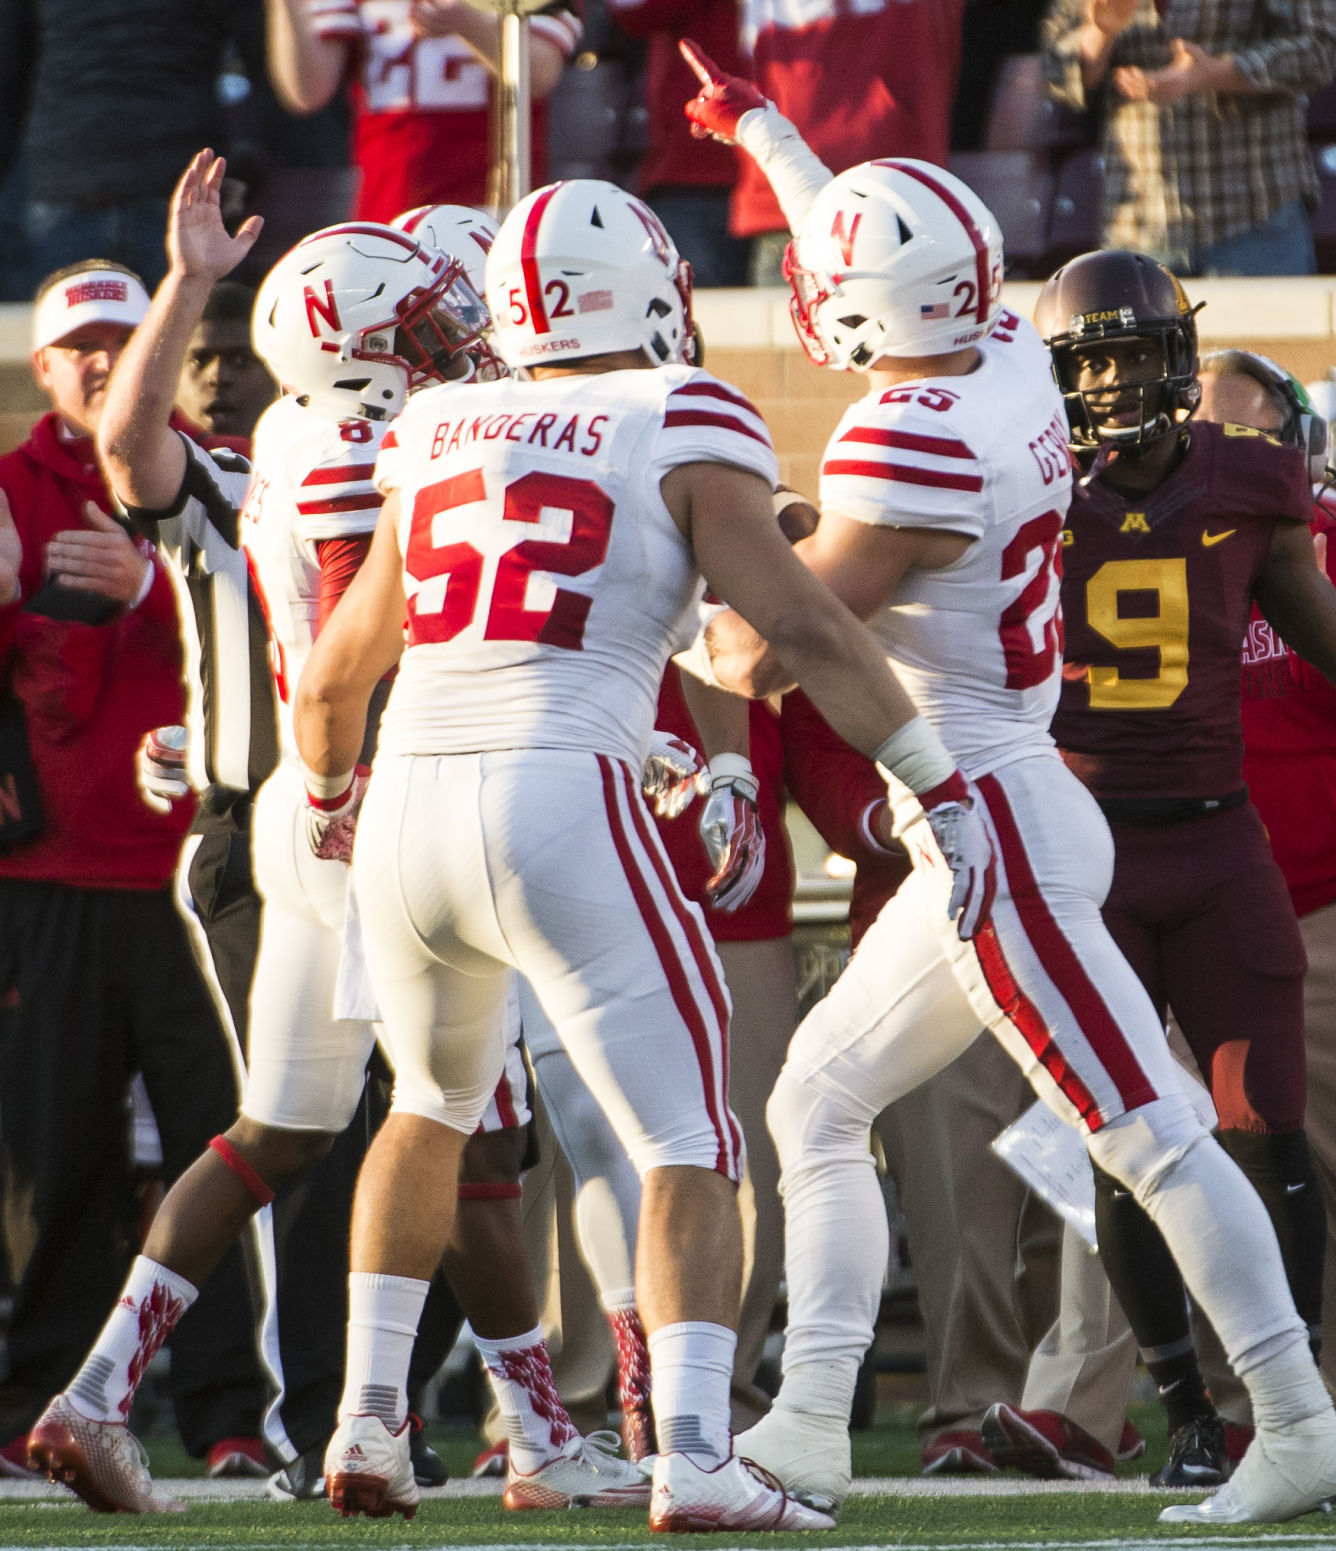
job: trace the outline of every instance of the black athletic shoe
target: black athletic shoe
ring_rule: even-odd
[[[409,1447],[415,1482],[420,1487],[432,1488],[444,1485],[448,1479],[448,1471],[440,1456],[426,1443],[420,1430],[414,1429],[410,1432]]]
[[[1228,1479],[1230,1472],[1224,1425],[1218,1416],[1195,1418],[1179,1427],[1170,1438],[1168,1463],[1150,1477],[1150,1485],[1157,1487],[1191,1488],[1221,1485]]]

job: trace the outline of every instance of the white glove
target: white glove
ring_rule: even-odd
[[[990,836],[981,816],[981,799],[959,768],[947,780],[928,791],[916,793],[944,859],[953,874],[953,885],[947,915],[956,922],[960,938],[968,942],[988,921],[996,891],[996,859]]]
[[[174,802],[189,795],[192,789],[186,771],[187,730],[178,724],[152,730],[147,734],[136,755],[136,780],[143,802],[159,814],[169,814]]]
[[[357,765],[345,788],[334,796],[324,797],[307,788],[306,826],[308,842],[314,855],[321,859],[350,863],[360,807],[368,785],[370,772],[367,766]]]
[[[704,794],[708,789],[706,768],[703,759],[694,747],[673,735],[657,729],[652,734],[651,744],[642,775],[642,791],[653,803],[656,815],[670,819],[678,817],[690,804],[698,792]]]
[[[746,903],[753,895],[762,877],[765,857],[765,838],[760,824],[757,802],[758,783],[747,758],[728,753],[717,756],[710,768],[709,795],[698,827],[714,872],[705,887],[713,907],[731,913]]]

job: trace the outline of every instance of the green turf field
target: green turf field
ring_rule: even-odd
[[[831,1535],[727,1535],[686,1538],[701,1545],[775,1547],[804,1544],[840,1551],[847,1547],[893,1546],[907,1550],[1085,1551],[1089,1548],[1217,1548],[1247,1542],[1289,1551],[1336,1551],[1336,1519],[1317,1515],[1277,1527],[1200,1530],[1156,1524],[1157,1509],[1175,1497],[1146,1490],[1143,1476],[1163,1458],[1163,1433],[1154,1407],[1138,1407],[1133,1417],[1151,1441],[1146,1459],[1121,1469],[1118,1484],[1086,1492],[1070,1484],[1039,1487],[1016,1478],[927,1483],[919,1475],[912,1407],[882,1408],[876,1428],[855,1434],[855,1469],[862,1478]],[[0,1486],[0,1551],[12,1548],[169,1548],[174,1551],[350,1551],[354,1548],[523,1547],[536,1551],[589,1547],[593,1551],[630,1551],[650,1543],[643,1513],[507,1513],[481,1483],[467,1483],[470,1495],[428,1494],[414,1521],[339,1521],[325,1503],[276,1503],[255,1497],[258,1485],[248,1482],[234,1501],[191,1501],[184,1516],[95,1516],[74,1500],[17,1501]],[[199,1467],[171,1440],[151,1438],[148,1445],[158,1481],[181,1480],[180,1490],[200,1490]],[[429,1429],[429,1440],[444,1456],[454,1479],[465,1480],[478,1442],[471,1433]]]

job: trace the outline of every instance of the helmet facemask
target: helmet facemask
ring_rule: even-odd
[[[486,340],[491,321],[485,304],[469,280],[462,261],[451,259],[439,280],[432,287],[408,296],[395,308],[398,321],[393,340],[394,353],[409,366],[409,393],[430,382],[492,381],[506,374]]]
[[[1074,330],[1049,341],[1056,378],[1066,403],[1073,444],[1087,449],[1107,444],[1127,450],[1146,447],[1164,437],[1177,434],[1195,411],[1200,398],[1195,327],[1190,315],[1184,319],[1126,323]],[[1132,377],[1119,370],[1105,386],[1080,387],[1082,362],[1105,347],[1134,343],[1153,344],[1159,357],[1149,372],[1139,371]],[[1114,412],[1126,417],[1122,425],[1111,421]]]
[[[791,319],[805,352],[815,365],[824,367],[830,363],[831,356],[815,325],[815,313],[832,294],[825,286],[823,278],[799,263],[794,240],[786,246],[782,264],[782,276],[791,288],[789,307]]]

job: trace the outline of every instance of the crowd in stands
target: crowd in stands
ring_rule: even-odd
[[[993,207],[1005,229],[1009,275],[1035,278],[1104,240],[1136,244],[1170,260],[1177,272],[1305,272],[1336,258],[1336,87],[1336,29],[1325,3],[1279,7],[1275,42],[1250,31],[1251,6],[1100,0],[1106,31],[1081,35],[1090,0],[948,0],[932,5],[901,0],[847,10],[752,0],[586,0],[581,7],[553,1],[531,23],[534,177],[603,176],[643,196],[668,224],[703,285],[776,284],[786,234],[775,199],[747,156],[689,133],[680,106],[690,80],[676,41],[690,35],[723,70],[746,68],[834,170],[877,154],[916,155],[951,167]],[[459,0],[244,0],[200,9],[179,27],[162,4],[85,5],[34,0],[5,8],[0,31],[0,296],[26,301],[43,275],[94,252],[130,266],[152,287],[163,271],[160,226],[174,169],[202,142],[228,154],[230,213],[261,212],[268,226],[243,275],[252,282],[302,233],[347,216],[381,220],[425,202],[490,203],[488,106],[496,100],[497,22]],[[1236,79],[1193,81],[1181,61],[1239,59]]]

